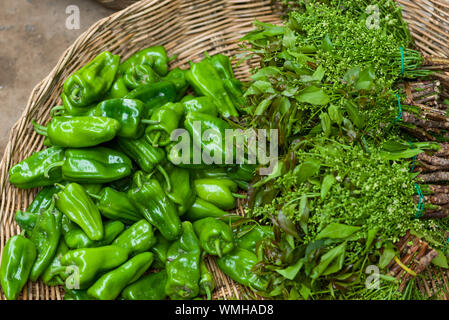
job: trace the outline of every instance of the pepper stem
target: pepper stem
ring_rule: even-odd
[[[160,121],[147,119],[143,119],[142,118],[141,123],[146,124],[153,125],[160,124]]]
[[[85,190],[88,195],[93,198],[97,200],[100,200],[101,198],[102,197],[98,195],[90,192],[86,190]]]
[[[56,167],[59,167],[63,165],[65,161],[66,160],[62,160],[51,164],[47,166],[44,170],[44,177],[48,179],[50,178],[49,173],[50,170]]]
[[[63,110],[66,108],[63,106],[56,106],[50,110],[50,116],[52,117],[60,115],[55,113],[58,111]]]
[[[204,288],[204,289],[206,292],[206,296],[207,300],[211,300],[211,291],[209,287],[209,286],[206,285]]]
[[[47,131],[47,127],[41,125],[36,122],[37,121],[33,119],[32,122],[34,129],[37,133],[41,135],[46,136],[48,135]]]
[[[220,246],[220,239],[217,238],[214,242],[216,251],[218,256],[221,257],[222,257],[222,254]]]
[[[65,186],[61,184],[57,183],[55,183],[54,186],[61,189],[65,189]]]
[[[159,131],[157,131],[156,134],[155,134],[153,139],[151,139],[151,140],[153,147],[158,147],[158,143],[161,135],[161,132]]]
[[[231,193],[233,197],[234,196],[235,198],[246,199],[247,197],[247,195],[240,194],[236,193]]]
[[[170,193],[172,188],[170,178],[167,173],[165,169],[160,165],[157,165],[157,170],[163,175],[167,185],[166,191]]]

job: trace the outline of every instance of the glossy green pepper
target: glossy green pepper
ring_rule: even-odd
[[[208,217],[200,220],[195,221],[193,224],[194,229],[199,239],[201,247],[208,254],[221,256],[230,252],[234,247],[234,241],[233,234],[231,228],[227,224],[222,221],[212,217]]]
[[[68,181],[98,183],[105,183],[115,181],[130,175],[132,171],[132,162],[126,155],[119,151],[103,147],[93,147],[95,148],[77,149],[66,149],[65,154],[65,160],[47,167],[47,170],[51,170],[56,166],[60,165],[62,169],[62,176],[64,180]]]
[[[31,271],[30,278],[32,281],[36,281],[43,272],[45,271],[52,261],[57,251],[61,234],[61,220],[62,216],[60,210],[55,210],[53,202],[48,209],[42,212],[39,216],[35,226],[31,233],[30,240],[35,244],[37,251],[37,256]]]
[[[53,195],[58,192],[58,188],[54,186],[51,186],[42,188],[27,209],[24,211],[18,210],[15,215],[15,221],[17,222],[21,229],[30,232],[34,227],[38,218],[39,214],[50,206],[53,200]]]
[[[60,116],[52,118],[47,127],[42,126],[34,122],[34,127],[37,133],[48,137],[52,145],[56,146],[72,148],[78,148],[95,146],[113,139],[116,135],[120,128],[120,123],[116,119],[104,117],[90,116]]]
[[[190,69],[186,73],[186,78],[188,82],[193,88],[197,95],[202,95],[207,96],[213,99],[217,107],[219,113],[224,117],[238,117],[238,113],[223,83],[219,74],[212,64],[206,59],[205,59],[197,63],[191,63]]]
[[[204,257],[202,257],[200,261],[200,278],[199,282],[200,294],[205,295],[206,295],[207,300],[211,300],[211,294],[215,288],[215,282],[213,276],[211,272],[208,268],[205,261]]]
[[[216,260],[218,267],[228,276],[235,281],[243,285],[259,291],[265,291],[269,282],[265,278],[258,275],[252,271],[252,269],[258,261],[256,255],[252,252],[238,247],[230,253],[221,257]]]
[[[51,147],[35,153],[26,159],[12,167],[9,172],[9,179],[10,183],[19,188],[23,189],[40,187],[52,185],[62,180],[62,174],[60,169],[54,170],[46,177],[45,175],[47,167],[51,166],[56,163],[60,163],[64,158],[64,149],[59,147]]]
[[[61,97],[65,106],[70,109],[75,108],[83,108],[100,99],[106,94],[114,82],[115,76],[118,70],[120,59],[119,55],[114,55],[106,51],[97,56],[91,61],[80,69],[68,77],[64,84],[63,91]]]
[[[189,86],[189,85],[186,79],[185,74],[186,70],[183,70],[177,67],[171,70],[164,79],[169,81],[172,82],[175,87],[177,93],[176,100],[177,101],[178,101],[183,97]]]
[[[119,68],[119,72],[123,73],[127,70],[134,65],[148,65],[152,67],[160,76],[165,76],[168,71],[168,65],[169,59],[166,51],[163,46],[153,46],[142,50],[135,53],[121,64]]]
[[[128,93],[124,98],[131,99],[136,99],[142,101],[144,104],[144,109],[143,118],[149,118],[154,110],[168,102],[175,102],[176,98],[176,91],[175,87],[171,81],[163,81],[155,83],[140,86]]]
[[[165,160],[165,153],[164,149],[158,148],[153,146],[143,137],[139,139],[135,140],[123,138],[119,137],[117,140],[119,148],[133,160],[135,161],[142,170],[149,173],[153,171],[156,166],[157,166]]]
[[[180,120],[181,120],[184,111],[181,103],[174,103],[168,102],[154,111],[152,114],[151,119],[154,123],[148,125],[145,131],[145,136],[148,141],[154,146],[159,146],[157,145],[165,146],[172,142],[170,138],[172,131],[178,129]]]
[[[128,196],[131,201],[139,211],[152,225],[156,227],[167,240],[175,240],[182,232],[182,228],[180,218],[179,218],[176,206],[165,194],[164,190],[156,179],[152,178],[151,175],[145,177],[143,172],[139,171],[134,176],[133,188],[128,191]]]
[[[100,195],[93,197],[97,199],[97,206],[102,215],[110,219],[115,220],[119,220],[127,224],[138,221],[142,219],[141,215],[130,201],[126,192],[120,192],[113,189],[109,187],[105,187],[99,194]]]
[[[181,299],[190,299],[195,297],[199,294],[200,266],[200,260],[201,250],[199,241],[193,229],[192,224],[188,221],[182,223],[182,236],[172,244],[168,250],[166,267],[167,275],[167,282],[165,290],[166,294],[172,299],[176,300]]]
[[[86,290],[81,290],[65,289],[64,300],[92,300],[88,295]]]
[[[99,240],[103,239],[104,233],[103,223],[98,209],[85,191],[82,186],[76,183],[71,183],[65,186],[61,186],[61,191],[57,193],[56,207],[72,221],[78,225],[86,234],[91,240]]]
[[[87,248],[72,250],[63,255],[61,259],[61,263],[64,267],[61,269],[66,273],[73,269],[73,277],[67,280],[72,288],[78,287],[79,289],[83,289],[87,287],[95,280],[98,275],[115,268],[127,261],[128,257],[128,250],[112,245],[93,248]]]
[[[119,247],[129,250],[129,257],[139,253],[147,251],[156,243],[156,239],[154,235],[153,228],[146,220],[142,219],[131,226],[116,238],[112,244]]]
[[[167,280],[167,274],[165,270],[157,272],[148,274],[143,277],[135,282],[127,286],[121,293],[121,297],[126,300],[162,300],[166,298],[165,289],[166,284]]]
[[[225,143],[226,131],[227,130],[232,128],[225,120],[206,114],[195,112],[188,112],[185,118],[184,124],[185,128],[190,134],[193,140],[194,147],[202,151],[202,161],[206,164],[225,164],[227,159],[226,154],[227,152]],[[208,133],[208,139],[203,139],[203,133],[207,131]],[[237,153],[233,151],[233,156]]]
[[[6,298],[9,300],[15,300],[17,298],[28,279],[37,254],[36,248],[33,242],[22,235],[16,235],[9,238],[3,250],[0,271],[0,280],[1,286]]]
[[[236,203],[234,197],[240,197],[240,195],[236,194],[237,188],[237,184],[231,180],[227,179],[218,179],[207,178],[201,179],[194,180],[194,184],[196,192],[199,198],[209,202],[224,210],[230,210],[235,208]]]
[[[197,112],[201,113],[208,114],[215,117],[218,116],[218,111],[214,101],[211,97],[206,96],[194,97],[187,94],[181,101],[184,107],[184,113],[193,112]]]
[[[183,217],[184,218],[191,221],[196,221],[204,218],[211,217],[222,219],[223,221],[227,222],[231,221],[232,222],[236,221],[242,218],[241,216],[237,215],[224,211],[213,204],[202,199],[197,197],[191,208],[189,209]]]
[[[123,76],[124,82],[128,89],[134,89],[142,85],[155,83],[159,81],[160,79],[159,75],[148,65],[133,65],[130,69],[126,70]]]
[[[119,296],[121,291],[128,285],[138,280],[148,269],[153,261],[153,254],[149,252],[145,252],[137,255],[116,269],[109,272],[100,277],[87,291],[89,296],[100,300],[113,300]]]
[[[248,250],[255,253],[257,246],[261,241],[265,239],[274,238],[274,234],[271,226],[267,226],[253,225],[245,225],[240,228],[236,234],[236,245],[241,248]]]
[[[143,103],[139,100],[119,98],[121,99],[114,99],[104,100],[103,102],[99,103],[94,114],[97,116],[107,117],[116,119],[120,124],[120,128],[117,133],[117,136],[133,139],[141,137],[144,131],[144,124],[146,121],[142,119],[143,109]]]
[[[49,265],[42,274],[41,278],[44,284],[51,286],[64,285],[63,279],[68,275],[61,275],[60,270],[62,266],[61,261],[60,262],[62,256],[67,253],[69,249],[65,243],[64,239],[60,239],[58,247],[56,253]]]
[[[123,98],[127,93],[128,95],[129,91],[125,83],[123,76],[119,76],[115,80],[105,98],[106,99],[110,99]]]
[[[156,236],[156,243],[149,249],[153,253],[155,257],[155,261],[153,263],[153,267],[157,269],[161,269],[165,268],[167,257],[167,253],[170,246],[172,242],[166,239],[158,232],[157,232],[155,238]]]
[[[170,200],[174,202],[177,206],[179,215],[183,215],[193,204],[196,198],[196,194],[194,189],[193,182],[190,177],[190,171],[186,169],[181,168],[171,165],[169,165],[167,169],[169,180],[171,184],[171,190],[167,192],[168,188],[166,180],[162,181],[164,189],[166,190],[166,194]]]
[[[219,75],[227,92],[233,103],[237,107],[244,105],[244,100],[243,96],[242,83],[235,78],[230,60],[228,56],[221,54],[217,54],[210,56],[206,51],[205,54],[206,58],[215,69]]]
[[[74,228],[64,235],[64,239],[68,247],[72,249],[88,248],[93,247],[98,247],[108,245],[112,243],[116,239],[118,235],[122,233],[125,228],[124,224],[119,221],[108,221],[104,223],[104,235],[103,239],[94,241],[90,239],[82,229],[78,228]]]

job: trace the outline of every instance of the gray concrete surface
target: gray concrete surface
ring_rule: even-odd
[[[0,156],[2,156],[7,142],[10,129],[22,113],[33,87],[49,73],[54,66],[65,49],[83,32],[98,20],[115,12],[103,7],[93,0],[0,0]],[[66,12],[66,8],[70,5],[75,5],[79,8],[80,16],[80,30],[69,30],[66,26],[66,20],[69,16]]]

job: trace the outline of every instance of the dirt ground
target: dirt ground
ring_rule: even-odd
[[[65,49],[80,35],[98,20],[115,12],[103,7],[93,0],[0,0],[0,135],[0,157],[7,143],[10,129],[20,116],[25,108],[29,96],[34,86],[48,74],[54,66]],[[79,29],[67,29],[66,20],[72,23],[73,11],[66,12],[67,7],[75,4],[79,9]],[[69,23],[69,27],[73,28],[78,26]]]

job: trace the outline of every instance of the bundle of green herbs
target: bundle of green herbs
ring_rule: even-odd
[[[258,263],[253,271],[270,279],[269,291],[260,294],[273,298],[296,299],[392,299],[423,298],[410,280],[404,293],[398,292],[399,280],[387,275],[387,266],[397,254],[395,244],[408,230],[428,242],[439,253],[435,263],[447,268],[447,261],[444,255],[446,222],[419,219],[423,210],[414,201],[417,190],[416,174],[410,168],[413,158],[425,151],[437,151],[441,147],[431,142],[414,142],[400,130],[402,111],[400,103],[406,95],[397,85],[399,81],[426,77],[431,73],[422,67],[423,57],[412,46],[408,27],[401,17],[401,11],[393,0],[341,0],[313,1],[287,2],[289,9],[283,25],[277,26],[255,21],[257,28],[244,37],[242,59],[258,57],[261,65],[253,71],[251,84],[245,94],[247,105],[247,125],[258,128],[279,129],[279,159],[271,175],[259,177],[250,187],[246,215],[262,224],[274,226],[274,238],[268,238],[258,244]],[[372,272],[378,276],[373,283]]]

